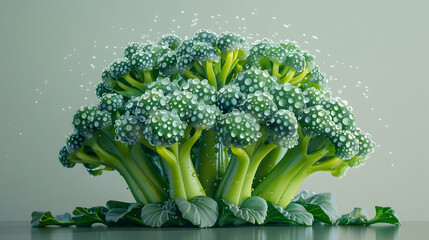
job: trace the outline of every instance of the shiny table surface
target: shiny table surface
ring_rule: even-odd
[[[417,239],[429,239],[429,222],[405,222],[399,227],[387,225],[378,225],[369,227],[355,226],[317,226],[309,227],[287,226],[248,226],[221,228],[202,229],[192,228],[142,228],[128,227],[118,228],[101,226],[101,225],[88,228],[64,227],[32,228],[28,222],[0,222],[0,240],[26,239],[39,240],[60,239],[64,240],[73,239],[79,240],[94,239],[156,239],[193,240],[202,239],[206,240],[217,239],[249,239],[307,239],[305,240],[344,239],[350,240],[357,239]]]

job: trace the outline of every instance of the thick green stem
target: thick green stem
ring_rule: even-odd
[[[280,201],[280,198],[284,195],[283,193],[292,190],[287,190],[289,184],[303,168],[308,168],[321,159],[329,152],[329,145],[327,145],[323,148],[310,154],[307,154],[307,149],[310,138],[306,135],[301,143],[297,146],[289,151],[281,161],[255,189],[254,195],[260,196],[266,200],[276,204]]]
[[[309,170],[310,171],[313,173],[313,172],[322,171],[329,171],[334,168],[342,164],[345,161],[335,157],[333,157],[329,159],[322,162],[318,162],[312,166],[311,167]]]
[[[115,141],[115,143],[121,153],[121,157],[125,166],[133,177],[137,184],[142,190],[145,194],[150,202],[162,202],[166,200],[166,196],[164,191],[162,187],[158,188],[151,180],[148,175],[144,174],[146,173],[140,169],[135,160],[130,153],[130,149],[125,145],[120,142]]]
[[[279,77],[284,77],[287,73],[290,67],[286,65],[285,64],[281,71],[279,75]]]
[[[217,146],[215,146],[219,149],[217,153],[217,178],[219,179],[223,177],[226,171],[227,167],[229,163],[228,148],[222,145],[222,143],[217,143]]]
[[[279,62],[275,61],[277,62],[273,62],[272,68],[272,72],[271,75],[275,77],[278,77],[279,75],[279,66],[280,66]]]
[[[129,93],[130,94],[134,96],[138,96],[142,94],[143,93],[139,90],[132,87],[130,87],[123,83],[119,81],[117,81],[117,85],[122,89]]]
[[[218,86],[219,89],[223,87],[225,85],[226,79],[229,73],[230,73],[230,69],[232,65],[234,58],[233,60],[234,55],[234,51],[228,51],[224,65],[222,67],[221,71],[217,80],[218,80]]]
[[[199,75],[204,76],[205,74],[204,75],[204,70],[200,63],[198,61],[194,61],[193,64],[193,65],[195,69],[198,73]]]
[[[289,150],[288,152],[278,165],[257,185],[253,194],[254,195],[262,197],[266,200],[276,204],[279,200],[283,192],[285,184],[287,185],[300,170],[304,166],[308,163],[307,155],[302,154],[299,150],[299,146],[297,146],[296,149]]]
[[[289,183],[282,195],[277,205],[281,206],[284,208],[288,205],[293,198],[299,187],[302,183],[311,173],[308,168],[312,165],[308,164],[301,169]]]
[[[143,90],[143,83],[131,77],[130,73],[129,72],[125,74],[122,77],[131,85],[141,90]]]
[[[183,74],[190,79],[192,79],[196,78],[201,80],[204,79],[200,76],[198,76],[193,74],[188,70]]]
[[[296,69],[292,68],[290,68],[288,73],[280,80],[280,83],[283,84],[288,83],[293,77],[296,71]]]
[[[170,199],[174,199],[178,197],[182,198],[187,199],[186,192],[179,164],[177,160],[177,156],[176,156],[170,151],[164,147],[157,145],[156,149],[158,153],[163,159],[167,168],[166,168],[169,181],[170,185]]]
[[[250,163],[244,181],[240,196],[240,203],[244,201],[247,198],[251,196],[252,192],[252,187],[255,175],[258,168],[263,158],[274,149],[278,146],[271,142],[269,144],[261,146],[257,149],[255,153],[251,156],[250,161]]]
[[[84,154],[83,148],[81,148],[73,154],[82,161],[81,163],[96,165],[105,165],[109,167],[112,167],[106,163],[105,163],[102,161],[97,157],[91,156],[85,153]]]
[[[141,145],[142,144],[146,147],[155,152],[156,152],[156,148],[149,143],[148,140],[147,140],[144,138],[143,137],[140,141]]]
[[[277,164],[284,156],[288,150],[289,149],[285,148],[279,146],[270,152],[262,161],[256,173],[255,178],[255,179],[257,183],[261,181]]]
[[[213,197],[216,189],[215,185],[218,180],[218,175],[217,168],[218,170],[217,161],[217,157],[215,149],[216,141],[216,131],[210,129],[203,131],[201,138],[200,138],[198,159],[199,157],[198,166],[198,173],[200,181],[208,197]]]
[[[192,160],[190,154],[191,154],[191,150],[193,146],[200,136],[203,128],[196,128],[193,135],[190,139],[180,146],[179,152],[180,156],[179,160],[179,164],[181,171],[186,192],[187,199],[190,200],[198,196],[206,196],[205,192],[199,180],[193,165]]]
[[[228,168],[232,167],[230,174],[226,174],[222,181],[224,182],[222,191],[219,195],[219,198],[226,200],[232,203],[237,206],[241,203],[240,200],[240,195],[249,165],[250,160],[246,152],[242,149],[231,146],[231,150],[235,157],[236,158],[231,159],[230,165]]]
[[[166,180],[161,175],[154,165],[152,164],[143,151],[140,145],[141,144],[136,144],[130,147],[130,153],[140,169],[160,191],[165,192],[168,186],[168,184]]]
[[[119,172],[126,182],[136,201],[141,202],[144,204],[146,204],[150,203],[146,195],[138,185],[133,177],[125,167],[121,159],[118,158],[107,152],[98,145],[95,141],[91,141],[91,147],[93,151],[97,154],[97,156],[109,165],[116,169]]]
[[[234,74],[233,74],[231,79],[225,83],[228,84],[229,84],[231,80],[232,79],[236,77],[238,73],[239,74],[242,70],[242,65],[238,64],[235,66]]]
[[[213,61],[206,61],[206,74],[209,84],[212,85],[217,91],[217,86],[216,77],[213,68]]]
[[[305,67],[304,71],[299,74],[291,79],[290,82],[291,84],[295,84],[301,81],[306,76],[310,69],[307,67]]]
[[[143,71],[144,79],[145,83],[148,84],[152,82],[153,82],[152,72],[150,70],[148,71]]]

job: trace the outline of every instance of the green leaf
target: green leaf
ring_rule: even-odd
[[[31,217],[32,215],[31,226],[34,227],[42,227],[50,225],[56,225],[64,227],[73,225],[75,224],[72,219],[70,214],[68,213],[60,214],[62,215],[57,215],[54,217],[50,211],[33,211]]]
[[[368,219],[368,215],[366,209],[358,208],[354,208],[354,209],[352,212],[342,215],[338,221],[338,225],[364,225],[367,223]]]
[[[398,218],[397,218],[395,210],[394,210],[390,207],[385,207],[375,206],[376,214],[374,218],[370,219],[367,223],[367,225],[371,225],[377,223],[387,223],[392,224],[396,226],[400,226],[400,223]]]
[[[105,219],[108,222],[126,224],[124,225],[136,223],[142,225],[144,225],[140,218],[140,215],[143,204],[139,203],[128,204],[130,205],[126,208],[111,208],[107,213]]]
[[[133,203],[124,202],[120,201],[109,200],[106,204],[106,205],[108,209],[117,208],[123,208],[127,209],[129,206],[133,204]]]
[[[316,194],[307,190],[304,190],[291,201],[298,204],[299,204],[305,207],[307,211],[313,215],[315,220],[321,221],[325,223],[332,224],[336,223],[339,216],[337,211],[337,207],[334,195],[331,193],[322,193]]]
[[[219,226],[223,226],[228,224],[239,225],[247,223],[255,224],[255,223],[260,225],[263,224],[266,217],[268,208],[267,203],[265,200],[257,196],[253,196],[244,200],[240,207],[236,206],[230,202],[225,200],[220,200],[220,216],[218,222]]]
[[[93,224],[97,223],[101,223],[106,225],[110,225],[105,221],[105,217],[108,211],[109,210],[105,207],[101,206],[98,206],[90,208],[77,207],[73,212],[74,216],[72,218],[74,222],[75,220],[75,225],[78,227],[89,227]]]
[[[182,198],[176,198],[175,202],[179,210],[182,214],[183,218],[189,221],[194,225],[203,228],[212,227],[216,222],[218,218],[218,205],[216,201],[211,198],[202,196],[198,196],[188,202],[188,201]]]
[[[159,203],[153,203],[146,205],[142,208],[141,214],[141,218],[144,224],[153,227],[159,227],[167,225],[184,225],[185,221],[180,217],[178,211],[176,207],[175,201],[168,201],[163,204]]]
[[[268,201],[268,210],[266,220],[265,218],[265,223],[274,222],[278,223],[293,224],[309,226],[313,224],[314,219],[312,214],[308,212],[302,205],[295,203],[291,203],[284,209],[280,206],[274,204]]]

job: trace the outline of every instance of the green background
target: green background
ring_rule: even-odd
[[[162,1],[9,1],[2,0],[0,5],[0,221],[29,220],[32,210],[51,210],[55,213],[70,211],[76,206],[91,206],[103,204],[109,199],[132,201],[132,197],[118,173],[106,173],[99,177],[90,177],[81,166],[71,169],[62,168],[57,160],[58,150],[64,143],[64,136],[72,130],[71,121],[73,113],[80,105],[96,102],[94,87],[99,80],[102,68],[123,54],[123,48],[129,41],[156,40],[160,35],[174,31],[181,37],[189,36],[199,28],[209,28],[219,33],[227,30],[258,38],[266,37],[275,40],[288,39],[297,40],[303,48],[315,54],[322,70],[332,77],[330,84],[333,94],[345,98],[354,107],[357,123],[362,129],[371,133],[379,146],[363,168],[353,169],[342,179],[335,179],[327,173],[318,173],[308,178],[300,188],[320,192],[331,192],[335,194],[341,214],[360,206],[372,211],[374,205],[390,206],[396,209],[401,220],[429,220],[429,210],[425,206],[429,196],[428,179],[429,160],[427,154],[429,129],[427,119],[429,115],[428,87],[429,23],[429,1],[361,1],[357,2],[333,1]]]

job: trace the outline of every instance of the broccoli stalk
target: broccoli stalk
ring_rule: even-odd
[[[247,55],[247,44],[240,35],[225,32],[219,36],[209,30],[200,30],[191,38],[183,41],[175,35],[165,35],[156,43],[129,43],[125,50],[125,58],[115,60],[102,72],[102,81],[95,87],[100,103],[96,106],[81,107],[76,113],[73,120],[74,132],[67,137],[66,146],[60,149],[59,160],[64,167],[73,167],[78,163],[82,164],[89,174],[96,177],[106,171],[118,171],[124,178],[136,200],[145,204],[174,200],[183,203],[176,206],[183,208],[186,204],[195,204],[206,196],[211,197],[226,205],[247,208],[246,199],[252,202],[269,201],[274,204],[286,207],[302,182],[310,175],[317,172],[329,172],[336,177],[342,177],[348,169],[362,165],[373,150],[374,144],[369,135],[356,127],[352,110],[343,99],[332,97],[326,89],[326,77],[314,63],[314,57],[305,51],[301,51],[295,42],[287,41],[276,43],[266,39],[254,44]]]
[[[155,201],[162,201],[166,199],[164,191],[166,181],[156,172],[151,164],[141,150],[140,143],[129,148],[113,138],[114,133],[112,120],[121,109],[119,98],[117,95],[104,95],[99,108],[93,106],[83,107],[77,111],[74,117],[74,124],[75,132],[68,137],[66,143],[69,156],[67,160],[71,163],[80,163],[86,166],[91,166],[91,170],[117,170],[124,178],[129,186],[132,193],[135,198],[144,203],[149,203]],[[110,109],[110,112],[98,109]],[[98,171],[98,176],[103,171]]]

